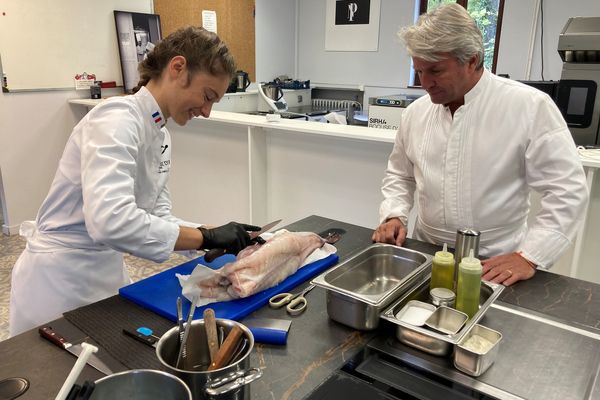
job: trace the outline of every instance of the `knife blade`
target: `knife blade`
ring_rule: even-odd
[[[260,235],[268,231],[280,223],[283,219],[278,219],[267,224],[261,227],[260,231],[250,232],[249,231],[249,235],[251,239],[256,239]],[[227,250],[220,248],[215,248],[209,250],[205,253],[204,258],[206,262],[211,262],[215,259],[225,254]]]
[[[45,326],[38,329],[40,335],[58,347],[59,347],[78,357],[83,350],[82,344],[75,344],[71,343],[49,326]],[[106,375],[110,375],[113,373],[111,369],[95,355],[92,353],[86,363]]]

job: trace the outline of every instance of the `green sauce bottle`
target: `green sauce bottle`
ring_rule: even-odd
[[[481,285],[482,266],[479,259],[473,257],[473,250],[471,249],[468,257],[463,258],[460,263],[458,271],[457,291],[456,304],[456,309],[465,313],[471,318],[476,314],[479,309]]]
[[[447,251],[447,243],[444,243],[443,250],[435,253],[432,263],[432,269],[430,285],[430,289],[439,288],[446,288],[454,291],[454,278],[455,262],[453,254]]]

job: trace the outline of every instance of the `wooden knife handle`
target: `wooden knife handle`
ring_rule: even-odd
[[[48,340],[57,346],[65,349],[71,345],[66,339],[56,332],[50,326],[46,326],[38,329],[38,333],[44,338]]]
[[[224,364],[228,362],[236,349],[238,347],[238,343],[243,334],[243,330],[236,324],[229,333],[226,338],[221,347],[218,351],[213,361],[207,370],[210,371],[215,370],[221,368],[225,366]]]
[[[210,308],[204,310],[203,316],[204,320],[204,324],[206,331],[211,363],[215,361],[215,358],[219,348],[217,328],[214,310]]]

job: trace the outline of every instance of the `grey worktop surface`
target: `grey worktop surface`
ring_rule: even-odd
[[[371,342],[384,334],[380,331],[360,332],[330,320],[327,315],[325,290],[317,287],[307,295],[308,308],[301,316],[289,317],[284,311],[264,307],[253,313],[251,317],[290,318],[292,323],[286,347],[257,344],[251,358],[251,365],[263,368],[264,374],[260,380],[251,384],[252,399],[302,399]],[[534,278],[505,289],[497,303],[500,308],[490,310],[483,323],[494,326],[508,337],[502,343],[503,348],[511,348],[510,337],[518,335],[519,327],[510,324],[511,319],[505,315],[530,315],[555,322],[556,326],[576,327],[591,334],[582,339],[577,368],[590,368],[584,375],[589,376],[598,365],[598,350],[582,351],[595,344],[587,339],[600,335],[600,285],[539,271]],[[35,329],[0,343],[0,380],[12,376],[22,376],[30,379],[31,387],[20,399],[42,399],[54,397],[73,364],[71,356],[41,339]],[[341,261],[370,244],[373,230],[317,216],[310,216],[288,226],[288,230],[322,232],[335,228],[347,231],[336,245]],[[558,362],[552,362],[552,357],[558,357],[560,351],[550,347],[544,348],[539,340],[545,337],[544,346],[550,341],[555,328],[547,329],[544,335],[535,335],[539,322],[527,318],[521,326],[532,331],[532,347],[518,348],[525,359],[530,358],[535,365],[544,365],[549,371],[538,371],[541,381],[552,384],[548,377],[556,376],[562,365]],[[493,387],[501,384],[500,372],[511,371],[501,359],[479,380]],[[81,337],[83,333],[62,318],[51,323],[67,337]],[[431,254],[439,247],[409,239],[405,247]],[[103,375],[87,366],[78,381],[98,379]],[[115,370],[123,370],[123,366],[101,350],[99,356]],[[413,349],[405,349],[400,351],[414,359],[428,360],[432,358]],[[588,385],[591,398],[598,398],[598,387]],[[565,345],[564,338],[559,334],[554,336],[556,345]],[[555,360],[564,360],[563,355]],[[505,310],[515,310],[515,314]]]

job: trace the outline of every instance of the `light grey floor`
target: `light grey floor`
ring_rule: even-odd
[[[10,283],[12,267],[23,250],[25,246],[25,240],[17,235],[8,236],[0,234],[0,341],[8,338],[8,323],[9,311]],[[174,265],[179,265],[189,259],[177,254],[173,254],[167,262],[161,264],[131,256],[126,256],[126,261],[131,278],[135,281],[154,274]]]

